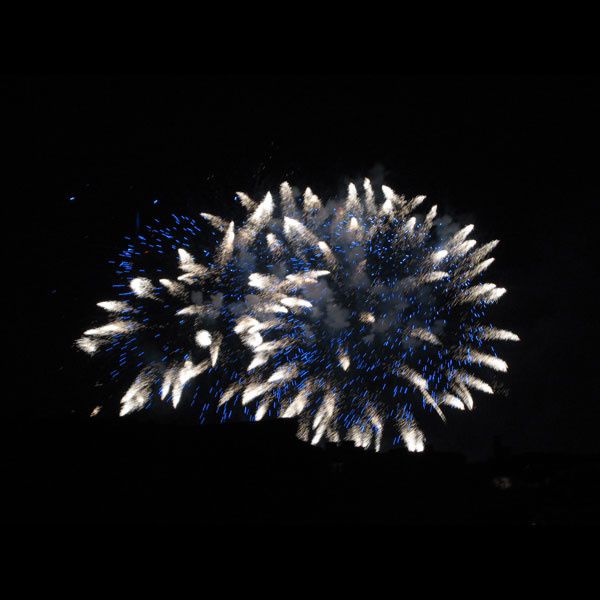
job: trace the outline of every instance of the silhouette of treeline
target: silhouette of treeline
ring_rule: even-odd
[[[600,456],[523,455],[512,456],[502,453],[485,463],[467,463],[461,455],[429,450],[420,455],[408,454],[402,449],[376,454],[345,444],[318,449],[295,439],[295,422],[287,421],[204,426],[177,423],[161,424],[130,421],[75,420],[71,421],[42,421],[5,424],[0,475],[5,485],[3,522],[195,522],[211,524],[288,524],[316,523],[412,525],[441,524],[514,524],[533,527],[546,524],[600,523]]]

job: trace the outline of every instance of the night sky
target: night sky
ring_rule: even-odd
[[[477,409],[471,413],[450,412],[447,426],[436,426],[427,436],[436,449],[457,451],[478,459],[490,454],[495,437],[516,452],[600,452],[597,376],[596,209],[600,195],[598,172],[600,80],[586,77],[405,77],[391,74],[330,76],[36,77],[4,80],[1,85],[9,153],[7,173],[17,184],[2,200],[5,240],[4,318],[15,364],[11,372],[20,385],[3,400],[10,417],[20,422],[59,424],[87,414],[98,401],[94,361],[74,350],[73,342],[97,314],[94,302],[110,297],[111,261],[123,247],[123,237],[156,216],[206,211],[233,215],[233,194],[240,189],[256,197],[286,180],[302,189],[308,185],[323,198],[338,192],[350,181],[383,173],[389,186],[406,195],[426,194],[430,202],[463,223],[475,223],[478,241],[501,240],[489,278],[509,291],[491,313],[495,323],[521,335],[521,344],[507,344],[501,354],[509,364],[504,390],[492,397],[477,395]]]

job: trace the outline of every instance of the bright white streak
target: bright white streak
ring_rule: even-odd
[[[495,240],[485,244],[471,254],[471,260],[475,263],[479,261],[489,254],[498,244],[500,240]]]
[[[445,416],[439,407],[436,401],[427,390],[420,390],[427,403],[433,407],[433,408],[444,422],[446,422],[446,418]]]
[[[298,307],[309,308],[313,307],[312,303],[303,299],[296,298],[292,297],[285,297],[278,301],[283,305],[292,308]]]
[[[345,211],[347,214],[354,215],[358,214],[363,211],[361,209],[361,204],[358,195],[356,186],[351,182],[348,187],[348,193],[346,198],[345,207]],[[352,230],[352,227],[349,228]]]
[[[275,352],[277,350],[287,345],[287,342],[284,340],[278,340],[274,341],[265,342],[256,348],[256,352],[269,353]]]
[[[82,337],[76,341],[76,345],[82,350],[88,354],[93,355],[98,349],[102,345],[102,341],[95,340],[88,337]]]
[[[374,192],[369,179],[365,177],[363,185],[365,192],[365,205],[367,212],[371,215],[375,214],[376,210],[374,200]]]
[[[97,305],[98,306],[109,312],[118,313],[127,312],[131,309],[127,302],[121,301],[104,301],[102,302],[98,302]]]
[[[466,226],[460,230],[450,239],[450,245],[457,246],[466,240],[469,235],[474,229],[474,225],[472,224]]]
[[[292,418],[296,416],[302,412],[308,400],[309,395],[309,391],[303,388],[297,395],[290,405],[286,409],[281,416],[284,418]]]
[[[406,223],[404,227],[405,231],[410,234],[412,234],[413,233],[416,222],[416,218],[415,217],[411,217]]]
[[[437,215],[437,205],[433,205],[427,214],[425,220],[426,224],[430,225],[433,221]]]
[[[256,354],[252,360],[247,368],[248,372],[267,363],[269,359],[269,356],[265,354]]]
[[[160,279],[159,282],[162,286],[166,288],[169,293],[174,296],[182,296],[185,292],[185,288],[183,284],[176,282],[174,282],[168,279]]]
[[[200,213],[201,217],[208,221],[213,227],[219,231],[224,232],[228,224],[226,220],[220,217],[213,215],[209,213],[203,213]]]
[[[474,405],[472,396],[466,386],[458,379],[454,379],[452,388],[456,395],[460,397],[467,409],[472,410]]]
[[[266,236],[267,243],[270,251],[274,257],[279,257],[283,251],[284,246],[277,238],[274,234],[268,233]]]
[[[319,442],[329,423],[334,414],[335,410],[337,396],[334,391],[328,390],[325,395],[321,404],[315,415],[312,426],[316,431],[314,436],[311,442],[313,445]]]
[[[145,406],[149,398],[149,396],[153,379],[148,373],[141,373],[123,396],[121,400],[120,416],[122,416],[141,409]]]
[[[275,279],[271,276],[258,273],[252,273],[249,277],[249,285],[258,289],[265,289],[272,286],[276,287]]]
[[[294,364],[288,364],[280,367],[269,377],[268,381],[269,383],[284,382],[297,376],[298,370],[297,366]]]
[[[425,329],[416,327],[409,331],[409,336],[420,339],[424,341],[429,342],[435,345],[443,345],[439,339],[436,335],[429,331]]]
[[[491,302],[496,300],[506,292],[506,289],[502,288],[497,288],[495,284],[491,283],[477,284],[463,291],[457,298],[457,302],[462,303],[473,303],[481,301]]]
[[[269,275],[263,275],[260,273],[251,273],[248,279],[248,286],[258,288],[259,290],[263,290],[269,285],[270,279]]]
[[[337,259],[331,249],[326,242],[320,241],[316,243],[323,254],[324,259],[330,267],[337,265]]]
[[[338,356],[338,361],[343,370],[346,371],[349,369],[351,363],[350,358],[346,349],[340,349]]]
[[[204,372],[209,366],[208,361],[204,361],[195,366],[191,361],[187,360],[179,370],[176,377],[174,380],[171,395],[173,407],[176,408],[180,401],[183,390],[188,381]]]
[[[448,273],[443,271],[433,271],[429,273],[422,276],[421,281],[423,283],[430,283],[438,281],[444,279],[448,277]]]
[[[413,289],[425,284],[432,283],[439,281],[448,277],[448,273],[443,271],[430,271],[432,272],[421,275],[415,276],[409,276],[403,279],[400,283],[401,286],[407,290]]]
[[[465,410],[465,406],[463,402],[457,397],[450,394],[446,394],[443,398],[443,404],[450,406],[459,410]]]
[[[243,393],[242,398],[242,406],[247,404],[254,399],[261,396],[272,388],[273,386],[272,384],[258,383],[252,383],[247,385]]]
[[[210,310],[206,306],[196,305],[195,304],[186,307],[178,311],[176,315],[180,316],[193,315],[201,315],[206,314]]]
[[[267,412],[271,404],[273,399],[270,397],[268,397],[262,401],[257,408],[255,414],[255,421],[261,421],[264,416]]]
[[[417,196],[416,196],[412,199],[408,203],[405,210],[407,215],[408,214],[409,214],[419,206],[423,203],[427,196],[421,195]]]
[[[316,271],[308,271],[294,274],[290,274],[286,276],[286,280],[290,281],[290,282],[299,284],[308,283],[312,283],[316,282],[317,278],[322,276],[329,275],[331,271],[323,270],[318,270]]]
[[[257,207],[248,219],[246,223],[240,232],[240,236],[244,241],[248,246],[255,238],[259,231],[263,229],[268,224],[271,219],[274,208],[274,205],[272,196],[269,191],[265,196],[262,202]]]
[[[318,197],[314,194],[310,188],[306,188],[303,197],[303,209],[305,213],[311,213],[321,211],[322,205]]]
[[[381,189],[382,191],[386,200],[390,202],[390,206],[393,202],[397,197],[397,196],[393,189],[388,186],[382,184]]]
[[[386,198],[385,202],[382,204],[381,209],[381,213],[384,214],[389,214],[392,212],[393,208],[393,204],[390,198]]]
[[[215,367],[217,363],[221,345],[222,339],[220,333],[213,341],[209,349],[211,361],[211,366]]]
[[[135,278],[130,281],[130,288],[138,297],[143,298],[156,298],[153,294],[153,287],[152,283],[148,278]]]
[[[306,245],[318,245],[318,238],[306,227],[299,221],[295,219],[286,216],[284,219],[284,234],[291,242],[301,242]]]
[[[493,394],[494,392],[491,386],[485,382],[478,378],[468,373],[464,372],[460,372],[459,376],[466,386],[473,388],[488,394]]]
[[[458,255],[462,255],[467,253],[478,243],[474,240],[468,240],[456,246],[453,250],[454,253]]]
[[[284,214],[295,214],[296,212],[295,200],[293,194],[292,188],[286,180],[280,185],[279,192],[281,202],[281,206]]]
[[[263,339],[259,332],[259,331],[270,328],[277,325],[280,321],[276,320],[272,320],[264,322],[260,322],[252,317],[245,316],[240,318],[234,328],[234,332],[241,336],[243,343],[253,348],[257,348],[263,344]]]
[[[232,220],[229,225],[219,248],[218,255],[218,260],[221,265],[225,265],[229,261],[233,255],[235,236],[234,222]]]
[[[425,437],[421,430],[413,423],[402,422],[400,426],[400,430],[401,436],[409,452],[423,452],[425,448]]]
[[[480,336],[482,340],[490,340],[513,341],[520,341],[519,336],[507,330],[492,328],[494,327],[490,327],[485,330]]]
[[[349,430],[347,435],[347,439],[353,442],[356,447],[367,449],[371,443],[372,432],[371,432],[370,428],[365,428],[364,432],[362,428],[357,425],[353,425]]]
[[[218,405],[221,406],[227,402],[241,389],[242,385],[238,383],[232,383],[226,390],[221,397],[219,401]]]
[[[468,353],[465,355],[465,359],[471,363],[476,362],[480,363],[494,370],[504,372],[508,371],[508,366],[506,362],[495,356],[483,353],[476,350],[470,349]]]
[[[191,361],[186,360],[182,366],[174,366],[167,370],[163,379],[161,390],[161,399],[164,400],[171,391],[171,398],[173,407],[176,408],[180,401],[183,390],[188,381],[204,372],[208,367],[208,361],[204,361],[195,366]]]
[[[179,281],[183,281],[189,283],[193,282],[196,277],[202,277],[208,273],[208,269],[202,265],[196,263],[193,256],[183,248],[178,248],[179,264],[179,268],[185,273],[177,278]]]
[[[494,302],[496,301],[506,293],[506,288],[495,288],[495,289],[491,291],[486,299],[487,302]]]
[[[256,312],[267,313],[282,313],[284,314],[289,312],[286,307],[276,303],[266,303],[256,307]]]
[[[178,249],[179,264],[180,268],[185,269],[192,267],[196,265],[195,261],[193,257],[189,252],[182,248]]]
[[[495,258],[490,258],[478,264],[474,267],[468,271],[464,273],[461,277],[463,279],[472,279],[483,272],[494,262]]]
[[[261,323],[256,319],[253,318],[246,315],[240,318],[234,328],[234,333],[241,334],[250,331],[256,331],[260,330]]]
[[[416,371],[405,365],[397,369],[396,373],[408,381],[414,386],[420,390],[423,391],[428,389],[428,384],[426,380],[420,375]]]
[[[130,321],[114,321],[112,322],[100,327],[87,330],[83,334],[87,336],[107,337],[120,334],[128,333],[136,329],[138,326],[134,323]]]
[[[269,191],[265,196],[262,202],[258,206],[249,219],[247,224],[252,227],[261,228],[268,223],[272,216],[274,205],[271,193]]]
[[[250,211],[256,210],[257,203],[253,200],[246,194],[238,191],[236,194],[238,196],[243,207]]]

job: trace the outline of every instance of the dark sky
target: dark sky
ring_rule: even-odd
[[[478,241],[501,239],[491,277],[510,291],[494,311],[495,322],[520,334],[522,341],[503,352],[510,366],[504,395],[480,398],[475,413],[451,415],[448,425],[430,434],[436,447],[485,456],[495,435],[517,451],[600,451],[596,339],[596,209],[599,196],[598,164],[600,80],[586,77],[489,77],[433,76],[410,78],[391,74],[344,76],[36,77],[2,80],[8,173],[18,184],[4,196],[5,262],[11,279],[4,290],[5,318],[17,365],[31,366],[9,406],[20,419],[64,419],[91,404],[95,377],[92,361],[75,353],[71,344],[94,315],[94,303],[109,292],[111,273],[108,263],[122,247],[122,236],[134,232],[138,213],[141,221],[175,212],[226,211],[236,189],[258,194],[286,179],[301,188],[308,185],[323,197],[335,192],[350,178],[359,179],[383,168],[389,186],[405,194],[423,194],[458,220],[476,224]]]

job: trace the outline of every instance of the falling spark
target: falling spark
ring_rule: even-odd
[[[199,330],[196,335],[196,342],[199,346],[206,347],[210,346],[212,342],[212,337],[210,333],[206,330]]]

